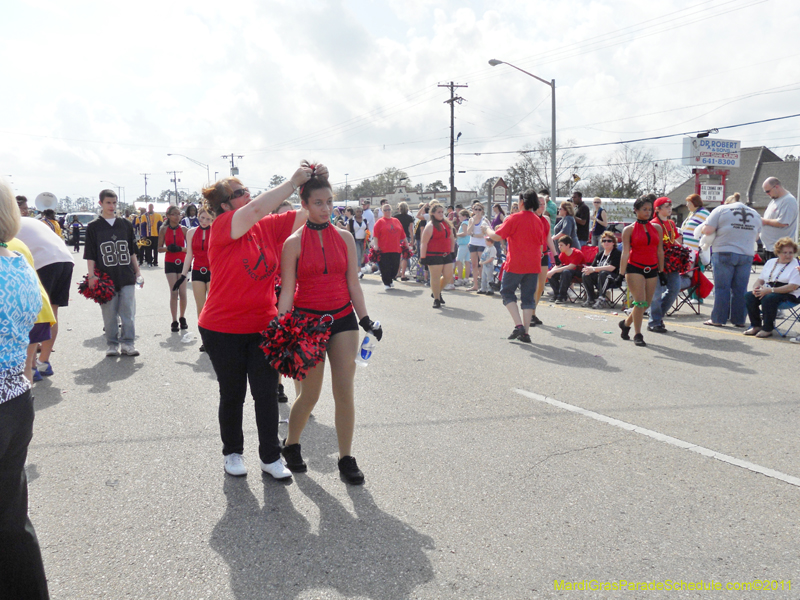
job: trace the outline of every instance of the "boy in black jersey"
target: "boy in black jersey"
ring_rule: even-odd
[[[115,357],[121,354],[132,356],[140,355],[134,346],[135,332],[135,286],[138,277],[142,286],[143,281],[135,252],[134,230],[130,222],[125,219],[116,217],[117,195],[112,191],[107,189],[100,192],[101,215],[88,224],[86,231],[84,257],[87,261],[90,287],[97,285],[98,278],[94,274],[95,269],[106,273],[113,281],[116,292],[113,299],[101,306],[108,346],[106,356]]]

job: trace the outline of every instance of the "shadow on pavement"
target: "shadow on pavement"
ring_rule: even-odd
[[[581,351],[574,348],[562,348],[551,345],[530,344],[518,342],[511,342],[530,352],[532,358],[548,363],[563,365],[567,364],[576,369],[594,369],[609,373],[621,372],[620,367],[610,366],[604,357]]]
[[[126,380],[137,372],[144,364],[138,361],[138,357],[123,356],[114,358],[104,357],[95,366],[75,371],[75,384],[81,386],[91,386],[88,393],[103,393],[110,390],[110,382]]]
[[[378,508],[368,490],[363,487],[348,487],[347,491],[353,503],[355,516],[308,475],[298,475],[296,479],[297,488],[319,509],[319,527],[312,533],[312,525],[292,504],[288,487],[266,476],[262,478],[264,501],[262,508],[245,479],[226,476],[223,487],[227,502],[225,512],[210,536],[210,546],[228,563],[231,580],[230,587],[237,599],[310,597],[309,591],[334,589],[343,596],[379,599],[409,598],[417,587],[433,579],[434,573],[426,552],[434,549],[433,540]]]
[[[437,312],[443,316],[460,320],[479,321],[483,321],[485,316],[481,313],[475,311],[453,307],[447,303],[441,309],[437,309]]]
[[[688,334],[678,331],[670,330],[668,335],[684,341],[698,349],[705,350],[732,352],[744,352],[750,355],[757,356],[769,356],[766,353],[755,351],[751,343],[742,339],[726,339],[722,342],[720,339]]]
[[[96,337],[84,339],[83,344],[84,347],[105,350],[108,345],[104,334]]]
[[[721,358],[709,353],[698,353],[690,352],[685,349],[675,349],[663,346],[659,346],[648,341],[648,347],[659,353],[663,354],[663,358],[676,362],[682,367],[686,365],[691,365],[694,367],[711,367],[729,370],[738,374],[750,374],[754,375],[759,374],[757,370],[745,366],[745,364]]]
[[[32,393],[34,397],[34,407],[35,411],[44,410],[61,402],[64,398],[61,388],[54,385],[51,378],[44,378],[32,386]]]
[[[601,335],[593,333],[589,334],[576,331],[565,328],[559,328],[554,326],[540,325],[530,329],[529,333],[531,334],[532,338],[540,331],[546,331],[555,337],[578,343],[586,343],[601,346],[616,347],[616,344],[612,342],[613,334],[605,334]]]

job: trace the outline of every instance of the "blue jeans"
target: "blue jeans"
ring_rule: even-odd
[[[667,287],[661,285],[660,280],[657,279],[657,282],[650,308],[650,314],[648,326],[663,326],[663,317],[668,311],[680,292],[681,284],[680,273],[666,273],[667,281]]]
[[[775,327],[775,321],[779,305],[784,302],[790,302],[794,304],[800,303],[800,300],[791,294],[771,293],[761,298],[757,298],[752,291],[745,294],[745,301],[750,322],[752,327],[762,327],[762,318],[764,331],[772,331]]]
[[[101,306],[106,338],[108,345],[115,346],[120,343],[133,345],[135,337],[135,285],[128,285],[117,291],[111,300]],[[122,325],[121,332],[119,328],[118,317]]]
[[[714,304],[711,315],[711,321],[718,324],[726,324],[729,319],[734,325],[744,325],[746,321],[746,314],[745,295],[749,281],[750,270],[753,259],[752,255],[745,255],[729,252],[714,252],[712,258],[714,285]]]
[[[531,310],[535,309],[535,293],[538,283],[538,273],[532,273],[518,274],[504,271],[500,291],[504,306],[512,303],[516,303],[516,288],[520,287],[520,305],[523,310]]]

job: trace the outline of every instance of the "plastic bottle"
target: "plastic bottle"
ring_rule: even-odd
[[[367,367],[369,363],[368,362],[373,353],[375,346],[375,342],[374,335],[369,332],[364,336],[355,360],[356,364],[362,367]],[[380,322],[376,321],[373,326],[377,328],[380,327]]]
[[[136,285],[137,289],[142,289],[144,284],[144,280],[142,276],[140,274],[136,279]]]

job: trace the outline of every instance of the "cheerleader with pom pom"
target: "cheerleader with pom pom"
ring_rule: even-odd
[[[331,226],[330,217],[333,207],[333,193],[326,174],[316,171],[300,191],[301,202],[309,217],[306,225],[292,235],[284,244],[281,262],[282,290],[278,304],[278,315],[306,338],[307,346],[298,348],[302,356],[295,358],[295,364],[311,363],[318,357],[319,362],[307,369],[299,397],[293,403],[289,420],[289,432],[281,451],[288,468],[295,472],[305,472],[307,467],[301,455],[300,436],[321,393],[326,357],[330,361],[339,454],[339,472],[349,484],[363,484],[364,476],[351,453],[355,418],[354,395],[355,360],[359,343],[359,325],[380,339],[383,331],[369,319],[360,285],[356,246],[353,236],[347,231]],[[303,320],[310,317],[313,321],[310,328]],[[323,327],[322,333],[313,329]]]

